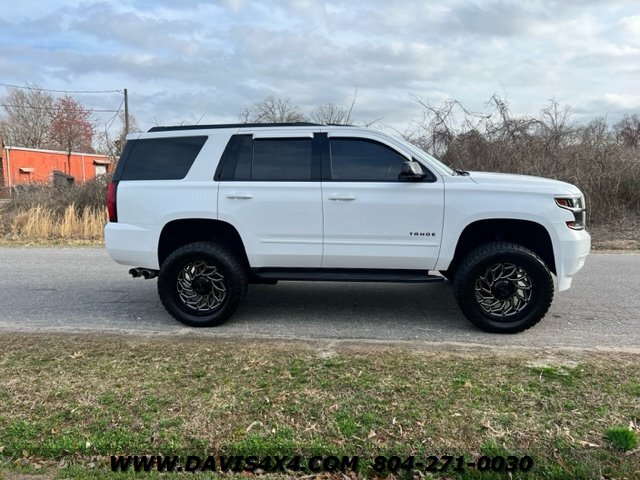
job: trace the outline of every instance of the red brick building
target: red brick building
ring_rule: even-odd
[[[69,156],[68,152],[5,146],[1,152],[0,187],[10,190],[17,185],[22,185],[36,183],[52,183],[55,171],[73,178],[73,182],[81,182],[92,179],[99,175],[110,173],[113,167],[113,163],[110,157],[103,155],[73,152]]]

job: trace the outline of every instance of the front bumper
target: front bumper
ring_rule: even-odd
[[[563,291],[569,289],[574,275],[578,273],[584,266],[586,258],[590,251],[591,245],[591,237],[586,230],[573,230],[565,227],[560,229],[561,233],[557,250],[556,263],[558,290]]]

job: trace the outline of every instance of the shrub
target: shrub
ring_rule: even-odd
[[[107,220],[106,209],[106,187],[111,179],[103,176],[81,184],[65,186],[31,185],[16,189],[12,198],[0,211],[0,235],[10,238],[18,238],[22,240],[40,240],[61,239],[102,240],[103,228]]]
[[[84,210],[85,208],[102,209],[106,208],[106,189],[110,180],[110,176],[101,176],[86,182],[65,186],[54,186],[47,184],[33,184],[14,189],[12,200],[6,206],[6,212],[16,212],[38,207],[46,208],[61,216],[69,206],[74,205],[77,210]]]
[[[489,171],[533,175],[559,179],[576,185],[585,193],[588,204],[588,223],[612,223],[640,214],[640,150],[626,138],[619,135],[621,121],[612,128],[601,117],[583,125],[572,123],[569,109],[553,101],[535,117],[511,116],[508,104],[495,96],[488,102],[492,109],[486,114],[471,113],[457,102],[449,101],[437,107],[420,101],[425,110],[422,118],[405,134],[406,138],[447,163],[466,170]]]

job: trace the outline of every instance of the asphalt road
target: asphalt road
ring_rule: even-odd
[[[640,351],[640,254],[592,254],[570,290],[557,294],[552,307],[545,319],[529,331],[515,335],[488,334],[478,330],[465,319],[455,304],[449,282],[434,284],[373,284],[282,282],[275,286],[252,285],[245,301],[234,317],[226,324],[217,328],[197,329],[183,327],[165,312],[157,296],[155,280],[132,279],[127,273],[129,269],[112,261],[104,249],[74,248],[0,248],[0,332],[126,333],[140,335],[298,339],[398,342],[412,342],[417,344],[444,343],[496,346],[594,348]]]

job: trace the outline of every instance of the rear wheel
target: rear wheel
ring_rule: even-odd
[[[246,270],[236,256],[220,245],[210,242],[196,242],[179,248],[168,257],[160,269],[158,283],[158,292],[161,300],[167,311],[180,322],[190,326],[199,327],[217,326],[227,320],[237,309],[247,290],[247,277]]]
[[[523,331],[538,323],[547,313],[553,298],[553,281],[550,273],[543,260],[533,252],[519,245],[505,242],[495,242],[480,246],[468,254],[461,264],[454,279],[454,294],[461,309],[469,320],[483,330],[496,333],[515,333]]]

